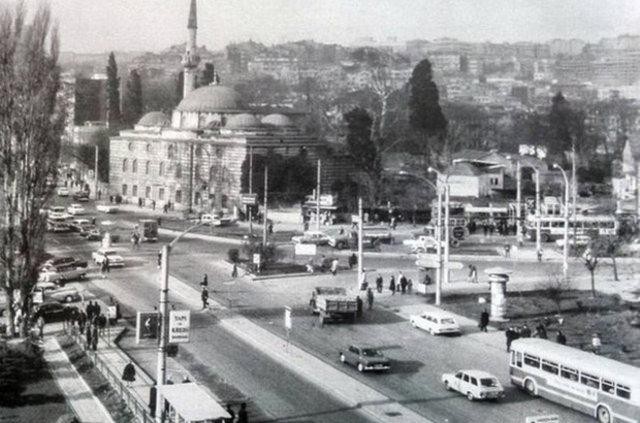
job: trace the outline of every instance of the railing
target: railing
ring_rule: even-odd
[[[95,367],[109,383],[113,389],[117,391],[137,420],[142,423],[152,423],[155,421],[150,412],[147,402],[137,393],[122,383],[120,375],[116,374],[100,356],[98,352],[87,348],[87,343],[85,338],[78,332],[77,328],[73,327],[70,332],[65,326],[65,331],[86,353],[87,357],[91,360]],[[150,385],[154,384],[144,372],[141,376],[145,379],[149,379]],[[99,335],[105,342],[109,342],[103,335]]]

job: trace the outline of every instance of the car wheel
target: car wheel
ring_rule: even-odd
[[[611,423],[611,418],[609,410],[605,407],[604,406],[600,406],[597,410],[597,418],[599,423]]]
[[[357,368],[359,372],[363,372],[364,370],[364,365],[362,363],[358,363]]]
[[[451,389],[451,388],[448,381],[445,381],[444,384],[445,389],[448,391],[452,390]]]
[[[340,354],[340,360],[342,363],[346,363],[346,356],[345,358],[344,354]]]
[[[474,401],[475,398],[471,392],[467,392],[467,396],[466,394],[468,400],[470,401]]]
[[[525,386],[525,389],[530,395],[535,396],[536,394],[536,389],[535,384],[531,379],[527,379],[524,386]]]

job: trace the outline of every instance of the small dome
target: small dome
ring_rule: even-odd
[[[225,127],[230,129],[253,128],[261,126],[261,122],[253,115],[246,113],[234,115],[229,116]]]
[[[159,127],[166,126],[170,125],[170,121],[169,117],[162,112],[154,111],[155,112],[150,112],[146,114],[138,121],[137,125],[141,126],[152,127]]]
[[[245,110],[239,94],[231,88],[218,85],[208,85],[197,89],[189,93],[180,103],[177,108],[178,111],[189,112],[227,113],[240,112]]]
[[[293,126],[293,123],[290,118],[282,114],[274,113],[275,114],[270,114],[262,118],[262,123],[268,125],[280,127],[289,126]]]

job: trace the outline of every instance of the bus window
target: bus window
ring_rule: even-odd
[[[602,380],[602,384],[601,386],[603,391],[605,392],[613,395],[615,393],[614,384],[612,381],[609,381],[604,379]]]
[[[542,367],[541,365],[542,370],[557,375],[558,373],[559,368],[558,364],[546,360],[542,360]]]
[[[581,373],[580,382],[583,384],[593,388],[599,389],[600,385],[598,377],[582,372]]]
[[[532,367],[539,368],[540,368],[540,360],[538,357],[530,355],[525,353],[524,356],[524,364],[525,364]]]
[[[557,228],[559,228],[564,227],[563,222],[552,222],[552,227]]]
[[[616,387],[616,395],[619,397],[626,399],[630,399],[631,395],[630,392],[630,388],[619,384],[617,384]]]
[[[564,366],[562,366],[561,373],[561,377],[574,381],[578,381],[578,374],[577,370]]]

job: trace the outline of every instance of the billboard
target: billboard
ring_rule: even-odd
[[[159,316],[158,312],[154,311],[152,312],[137,312],[136,321],[136,343],[139,343],[141,339],[153,338],[157,338],[159,331]]]

